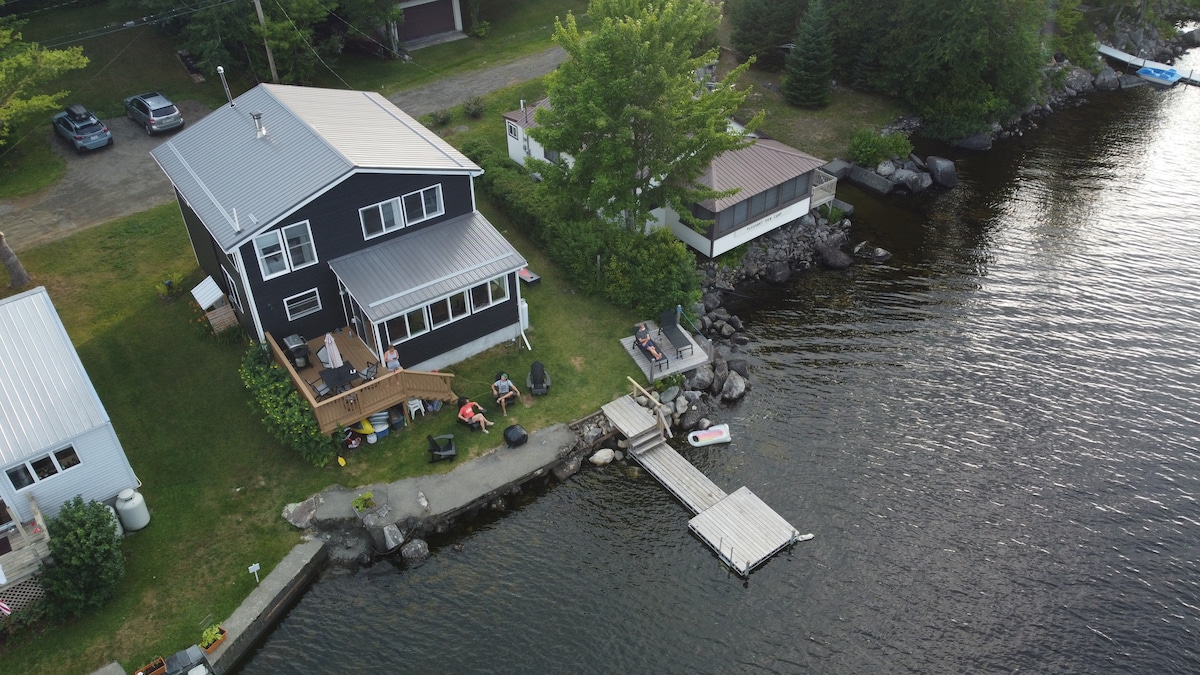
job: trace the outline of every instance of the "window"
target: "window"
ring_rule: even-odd
[[[44,455],[8,469],[6,473],[15,490],[19,490],[51,477],[80,464],[79,456],[72,446],[68,446],[50,454]]]
[[[241,302],[237,284],[230,272],[223,267],[222,268],[227,284],[228,290],[228,298],[236,310],[240,313],[244,312]]]
[[[424,308],[419,308],[389,320],[385,324],[387,332],[387,341],[391,344],[397,344],[407,339],[424,333],[428,331]]]
[[[733,224],[738,225],[745,222],[747,220],[748,206],[748,202],[744,200],[735,205],[733,209]]]
[[[284,300],[286,312],[290,321],[315,313],[322,309],[318,290],[314,288],[306,292],[289,297]]]
[[[511,138],[515,139],[519,138],[517,125],[511,121],[507,121],[507,130],[508,134]]]
[[[793,179],[783,183],[780,189],[782,203],[788,203],[795,199],[796,193],[796,180]]]
[[[254,242],[263,278],[265,280],[287,273],[288,269],[278,231],[272,231],[255,238]]]
[[[430,304],[429,308],[432,327],[436,328],[468,314],[467,307],[468,307],[467,292],[462,292]]]
[[[365,238],[368,239],[402,227],[403,223],[400,216],[398,199],[392,199],[384,202],[360,209],[360,217]]]
[[[407,194],[402,198],[404,207],[405,223],[411,225],[435,217],[444,213],[440,184],[423,190]]]
[[[292,271],[315,264],[317,260],[308,220],[283,228],[283,234],[287,247],[288,257]]]
[[[768,189],[765,194],[766,205],[765,205],[768,210],[776,208],[779,204],[779,190],[777,186]]]
[[[478,311],[494,304],[502,302],[508,298],[506,277],[500,277],[474,287],[470,290],[473,311]]]
[[[557,163],[560,159],[560,153],[554,150],[550,150],[546,149],[544,153],[546,161],[553,163]]]
[[[761,214],[765,211],[765,196],[762,192],[753,196],[750,200],[751,207],[750,208],[750,213],[751,217],[755,217]]]

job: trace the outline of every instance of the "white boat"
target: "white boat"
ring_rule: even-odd
[[[689,444],[694,447],[698,447],[721,443],[727,443],[731,441],[731,437],[728,424],[719,424],[711,427],[705,430],[699,430],[690,432],[687,437]]]

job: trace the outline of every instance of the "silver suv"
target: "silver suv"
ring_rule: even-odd
[[[127,117],[137,123],[143,126],[149,135],[183,126],[185,122],[183,117],[179,110],[167,97],[157,92],[149,92],[125,98],[124,103]]]

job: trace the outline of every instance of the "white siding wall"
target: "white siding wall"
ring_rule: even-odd
[[[702,254],[712,257],[716,257],[746,242],[750,241],[804,216],[810,209],[810,199],[806,197],[780,210],[773,212],[710,243],[708,239],[680,221],[678,214],[669,207],[657,209],[652,212],[656,219],[650,225],[657,227],[669,226],[676,237]]]
[[[6,473],[0,477],[4,489],[0,492],[22,521],[29,521],[33,516],[25,493],[32,493],[42,513],[48,518],[56,516],[62,504],[78,494],[87,502],[91,500],[104,501],[114,498],[123,488],[137,488],[138,482],[110,423],[82,434],[69,442],[79,456],[80,464],[14,493],[12,485]],[[64,446],[56,446],[45,450],[51,452]]]

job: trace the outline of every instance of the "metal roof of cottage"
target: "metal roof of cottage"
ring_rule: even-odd
[[[527,263],[517,250],[479,212],[472,212],[330,261],[330,267],[362,307],[372,322],[382,321],[429,302],[523,268]]]
[[[363,172],[479,175],[483,169],[378,93],[270,84],[260,84],[194,123],[155,148],[150,153],[223,250],[231,250],[353,174]]]
[[[714,213],[718,213],[742,201],[782,183],[824,166],[827,162],[772,139],[759,138],[753,144],[718,155],[703,174],[696,179],[698,183],[717,190],[741,189],[733,195],[714,200],[705,200],[699,204]]]
[[[7,466],[58,446],[64,446],[73,438],[108,423],[109,418],[45,288],[39,287],[0,301],[0,467]]]

